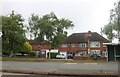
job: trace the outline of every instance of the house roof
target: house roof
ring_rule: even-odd
[[[37,41],[33,40],[28,40],[31,45],[36,44],[34,45],[39,45],[39,43]]]
[[[93,41],[99,41],[103,42],[107,42],[109,41],[102,36],[96,32],[89,32],[91,31],[84,33],[74,33],[67,38],[66,41],[68,43],[75,43],[84,42],[88,42],[88,40]]]
[[[32,40],[28,40],[31,45],[34,45],[32,44],[36,45],[40,45],[40,44],[38,41]],[[46,44],[49,45],[49,42],[46,40],[45,40],[41,42],[41,44]]]

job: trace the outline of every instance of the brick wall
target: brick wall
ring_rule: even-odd
[[[67,47],[61,47],[61,45],[59,45],[59,49],[58,47],[59,51],[65,51],[70,52],[70,51],[74,52],[82,50],[88,50],[88,48],[87,47],[81,48],[80,48],[78,44],[75,44],[75,47],[71,47],[71,45],[69,44],[67,44]],[[98,50],[102,51],[106,50],[106,46],[105,48],[102,43],[100,43],[100,47],[96,48],[90,48],[90,50]]]

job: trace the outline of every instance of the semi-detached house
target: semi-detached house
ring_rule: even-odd
[[[59,48],[59,52],[66,52],[68,54],[73,54],[74,58],[76,59],[80,59],[82,57],[90,57],[94,54],[96,54],[100,57],[105,57],[102,59],[105,59],[106,55],[106,46],[102,43],[105,43],[109,41],[96,32],[87,31],[89,32],[81,33],[74,33],[68,37],[67,38],[64,43],[60,44],[58,50]]]
[[[106,59],[106,48],[105,44],[102,43],[107,43],[105,42],[109,41],[96,32],[95,32],[87,31],[89,32],[79,33],[74,33],[66,38],[66,40],[57,47],[57,49],[59,52],[60,53],[65,53],[67,57],[69,54],[73,54],[71,55],[74,56],[74,59],[79,59],[83,58],[82,59],[91,57],[93,54],[96,54],[103,59]],[[41,46],[36,42],[30,41],[31,46],[32,44],[33,51],[40,51],[40,49],[42,54],[43,52],[47,54],[46,51],[47,50],[51,49],[48,47],[50,47],[48,43],[47,42],[47,41],[42,42],[41,45]]]

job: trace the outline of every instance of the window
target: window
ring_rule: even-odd
[[[90,46],[93,47],[100,47],[100,42],[94,41],[95,42],[90,42]]]
[[[107,57],[107,51],[102,51],[101,56],[106,57]]]
[[[104,43],[103,46],[103,47],[107,47]]]
[[[75,44],[71,44],[71,47],[75,47]]]
[[[67,47],[67,44],[61,44],[61,47]]]
[[[91,57],[93,54],[98,54],[96,55],[101,56],[100,50],[91,50],[90,53]]]
[[[79,47],[84,48],[82,47],[86,47],[86,43],[79,43]]]
[[[75,56],[86,56],[87,52],[85,51],[80,51],[76,53]]]

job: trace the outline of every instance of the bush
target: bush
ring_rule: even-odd
[[[51,59],[53,59],[57,57],[55,56],[59,53],[50,53]]]
[[[35,52],[33,51],[32,50],[29,54],[30,57],[34,57],[35,56]]]
[[[55,59],[57,54],[59,53],[51,53],[50,51],[50,57],[51,59]],[[49,52],[47,54],[49,57]]]

